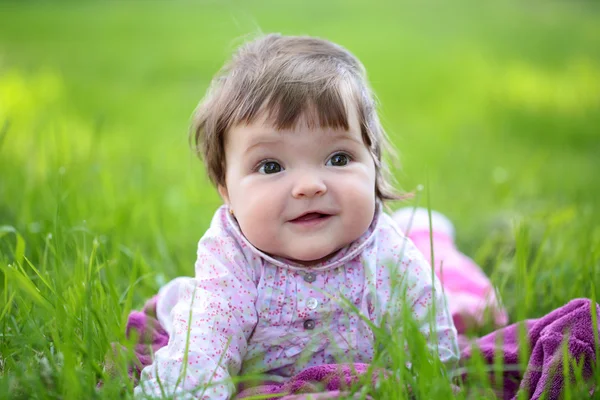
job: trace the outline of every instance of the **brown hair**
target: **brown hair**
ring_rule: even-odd
[[[356,107],[363,139],[373,158],[376,170],[376,196],[381,200],[396,200],[402,198],[393,189],[387,167],[382,158],[382,149],[389,149],[387,138],[378,118],[374,97],[368,85],[365,70],[359,60],[343,47],[319,38],[284,36],[277,34],[270,34],[244,44],[214,78],[206,95],[194,112],[192,132],[197,154],[203,158],[209,178],[216,185],[225,186],[226,161],[224,147],[226,132],[235,125],[242,123],[251,123],[266,111],[267,119],[278,129],[290,129],[303,117],[309,115],[316,118],[305,118],[309,124],[317,123],[323,127],[349,129],[348,107]]]

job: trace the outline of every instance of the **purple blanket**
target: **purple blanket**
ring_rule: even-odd
[[[566,344],[569,358],[577,360],[582,364],[582,377],[589,380],[596,364],[594,330],[592,318],[592,301],[585,299],[576,299],[538,319],[523,321],[531,356],[526,363],[521,363],[525,368],[519,368],[519,324],[514,324],[491,333],[475,341],[461,351],[461,359],[463,363],[479,351],[485,364],[494,366],[494,357],[498,355],[502,357],[502,364],[507,367],[503,373],[502,382],[495,382],[498,396],[504,399],[516,399],[519,391],[528,394],[524,398],[539,399],[546,390],[545,399],[559,399],[564,387],[562,358],[563,352],[562,344]],[[284,383],[273,383],[247,389],[238,394],[238,399],[256,395],[273,395],[274,399],[294,400],[303,398],[304,393],[318,393],[316,399],[337,398],[364,373],[368,371],[368,365],[362,364],[351,365],[325,365],[308,368]],[[138,378],[142,368],[152,363],[151,353],[166,345],[168,341],[168,334],[162,328],[156,319],[156,297],[147,302],[142,312],[131,312],[127,325],[127,336],[135,329],[140,335],[135,350],[139,363],[133,366],[131,371],[134,379]],[[462,375],[462,381],[467,382],[472,379],[467,369]],[[600,320],[600,307],[596,305],[595,310],[597,318],[596,323]],[[570,379],[574,379],[574,372],[571,368]],[[496,374],[490,372],[492,381]],[[598,333],[598,325],[594,328]]]
[[[511,325],[493,332],[475,341],[474,345],[463,350],[460,359],[466,360],[473,356],[474,347],[478,348],[486,364],[493,365],[495,355],[501,356],[503,365],[506,366],[501,387],[498,388],[499,395],[505,399],[516,399],[518,390],[528,394],[525,398],[538,399],[546,392],[545,399],[559,399],[563,390],[563,342],[566,346],[569,359],[574,359],[582,363],[582,375],[586,380],[591,377],[596,360],[594,330],[598,332],[598,324],[600,313],[600,307],[595,304],[596,322],[595,330],[592,318],[592,302],[587,299],[576,299],[540,318],[523,322],[531,354],[524,370],[519,367],[520,340],[519,342],[519,323]],[[570,379],[574,380],[574,371],[570,368]],[[468,373],[462,377],[468,381]]]

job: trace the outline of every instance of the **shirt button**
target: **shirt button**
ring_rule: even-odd
[[[311,319],[309,319],[304,321],[304,328],[307,330],[311,330],[315,328],[315,321]]]
[[[316,280],[316,274],[311,272],[309,272],[304,274],[304,280],[309,283],[315,282]]]
[[[311,297],[307,299],[306,304],[307,308],[314,310],[318,305],[318,300],[314,298]]]

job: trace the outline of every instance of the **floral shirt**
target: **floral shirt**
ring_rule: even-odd
[[[439,281],[432,274],[430,266],[387,214],[378,210],[370,227],[361,237],[322,263],[308,267],[262,253],[246,240],[233,216],[224,205],[216,212],[209,229],[199,242],[194,278],[178,278],[160,289],[156,317],[170,335],[169,344],[156,352],[153,364],[143,369],[140,384],[135,390],[136,396],[165,394],[185,398],[227,399],[234,393],[235,387],[227,378],[238,375],[261,374],[289,377],[310,366],[340,362],[370,362],[374,354],[374,336],[363,317],[376,324],[389,323],[385,315],[398,315],[403,304],[410,309],[422,332],[443,363],[453,363],[458,360],[457,333],[448,312]],[[435,324],[427,317],[435,310]],[[213,383],[208,389],[201,389],[208,382]]]

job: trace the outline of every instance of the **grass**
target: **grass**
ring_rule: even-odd
[[[395,170],[399,186],[408,192],[423,184],[430,206],[447,214],[456,223],[459,247],[483,266],[499,289],[513,321],[538,317],[576,297],[596,298],[600,282],[600,187],[596,181],[600,165],[600,49],[599,6],[593,2],[408,4],[350,1],[294,3],[270,2],[0,2],[0,352],[0,398],[126,398],[132,387],[121,373],[107,378],[102,365],[112,341],[127,344],[123,331],[127,316],[171,277],[192,274],[195,246],[220,201],[186,143],[189,117],[212,76],[241,38],[256,31],[320,35],[345,45],[363,60],[382,105],[381,118],[400,154],[402,167]],[[420,398],[449,397],[449,385],[425,362],[418,376],[402,375]],[[379,397],[397,397],[398,386],[391,381],[381,387]],[[103,376],[105,385],[97,391],[95,381]],[[482,365],[473,364],[474,371],[485,376]],[[578,398],[575,384],[568,395]]]

